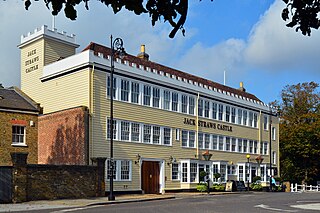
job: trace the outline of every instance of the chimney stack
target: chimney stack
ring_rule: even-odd
[[[144,59],[148,61],[149,60],[149,56],[145,51],[145,45],[141,45],[140,51],[142,51],[136,56],[139,58]]]
[[[240,86],[239,90],[245,92],[246,92],[246,90],[243,85],[243,82],[240,82]]]

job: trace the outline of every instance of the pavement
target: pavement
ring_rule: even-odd
[[[116,195],[115,201],[109,201],[107,197],[98,197],[83,199],[70,199],[48,200],[31,201],[27,202],[14,204],[0,204],[0,212],[10,212],[23,211],[21,212],[48,209],[74,208],[82,207],[86,207],[98,205],[118,204],[123,203],[138,202],[142,202],[155,200],[174,199],[178,197],[195,196],[203,196],[208,194],[204,193],[194,192],[186,193],[180,192],[182,193],[176,193],[154,194],[142,194],[120,195]],[[218,195],[234,193],[235,192],[211,192],[210,195]]]

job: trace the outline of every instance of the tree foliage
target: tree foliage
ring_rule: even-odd
[[[281,97],[281,102],[274,103],[279,109],[281,115],[280,132],[280,153],[281,175],[283,178],[294,182],[304,182],[313,183],[320,178],[320,99],[320,95],[318,91],[319,84],[313,82],[305,83],[287,86],[282,90]]]
[[[188,0],[97,0],[99,1],[112,9],[115,14],[122,10],[124,8],[135,13],[136,15],[140,15],[144,13],[148,13],[151,19],[152,26],[154,26],[157,22],[162,20],[169,23],[173,28],[169,35],[170,39],[174,37],[178,30],[185,34],[184,25],[186,21],[188,9]],[[282,19],[289,22],[286,26],[293,28],[296,27],[296,31],[301,31],[303,35],[311,35],[311,28],[318,29],[320,24],[319,16],[318,15],[320,8],[320,0],[283,0],[286,4],[286,8],[283,9],[282,14]],[[77,12],[75,7],[81,3],[84,3],[86,9],[89,9],[89,0],[43,0],[48,8],[51,10],[53,15],[57,15],[63,8],[66,17],[72,20],[77,19]],[[28,9],[32,3],[31,0],[25,0],[25,8]]]
[[[320,18],[319,14],[320,10],[320,0],[282,0],[286,3],[287,7],[283,9],[282,14],[282,18],[285,22],[289,20],[289,22],[286,26],[291,28],[295,27],[296,31],[301,31],[303,35],[307,35],[310,36],[311,34],[311,28],[318,29],[320,25]]]

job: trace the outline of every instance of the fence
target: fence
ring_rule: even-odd
[[[319,185],[315,186],[309,185],[298,185],[297,183],[295,184],[291,184],[291,192],[302,192],[311,191],[320,192],[320,187]]]

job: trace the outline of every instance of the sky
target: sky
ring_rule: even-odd
[[[92,41],[110,47],[110,35],[123,38],[124,46],[128,54],[137,55],[140,51],[140,45],[145,44],[147,53],[152,61],[223,84],[225,71],[225,81],[227,86],[239,88],[239,83],[243,82],[247,92],[251,93],[267,104],[275,100],[280,100],[281,91],[287,85],[313,81],[320,84],[320,31],[313,30],[311,37],[296,33],[294,29],[287,28],[281,17],[281,12],[285,5],[281,0],[213,0],[189,0],[188,16],[185,25],[186,33],[184,37],[179,31],[174,39],[168,38],[171,28],[168,23],[158,22],[153,28],[150,19],[147,15],[138,16],[124,9],[117,14],[113,14],[112,9],[95,0],[90,0],[89,5],[89,10],[84,9],[84,4],[77,5],[78,15],[77,21],[71,21],[65,17],[63,11],[55,18],[55,26],[59,32],[65,31],[69,34],[75,34],[77,43],[81,46],[77,49],[78,53]],[[21,35],[26,34],[43,25],[52,28],[52,17],[43,0],[33,2],[30,9],[26,12],[23,0],[0,0],[0,39],[1,43],[0,60],[0,81],[5,87],[16,86],[20,87],[20,51],[18,47]]]

